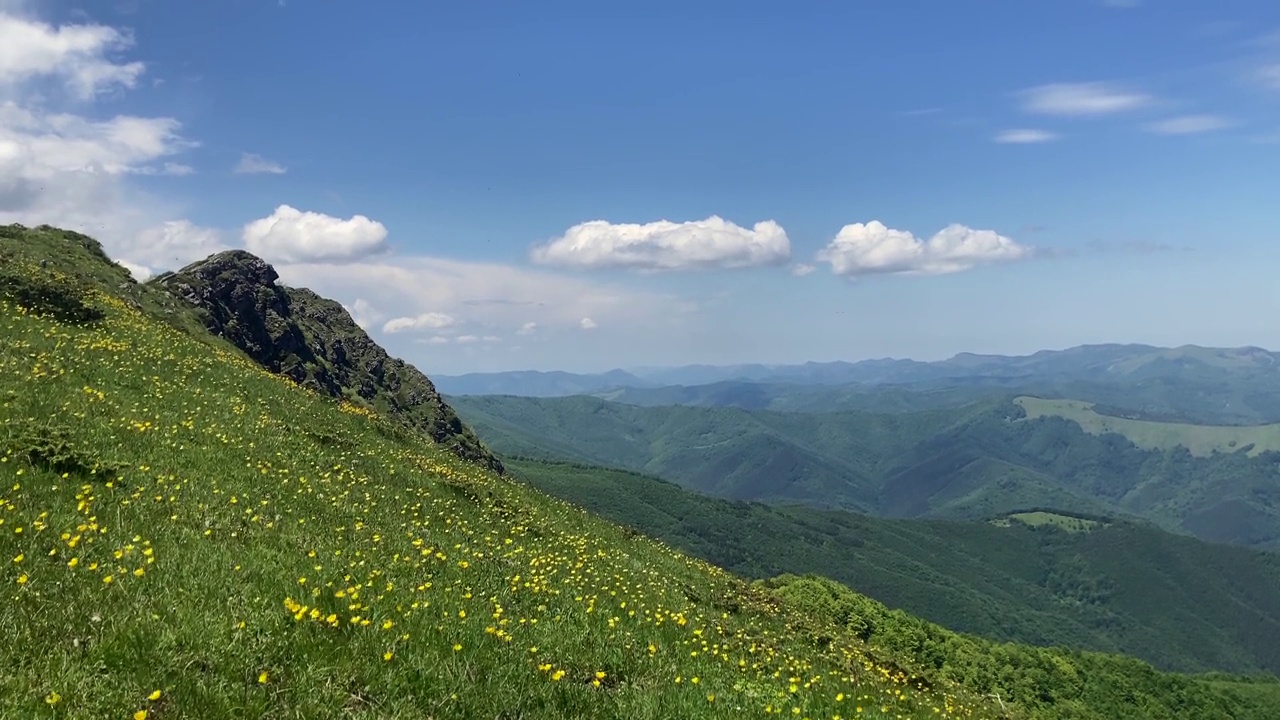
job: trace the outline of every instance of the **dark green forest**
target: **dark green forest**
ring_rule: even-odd
[[[636,471],[676,482],[688,489],[730,499],[796,503],[890,517],[981,518],[1035,506],[1147,519],[1168,530],[1255,548],[1280,548],[1280,456],[1273,452],[1251,457],[1244,450],[1196,457],[1180,446],[1145,451],[1118,434],[1091,435],[1074,422],[1053,416],[1027,420],[1022,409],[1006,397],[954,406],[907,412],[802,413],[680,406],[641,407],[587,397],[529,398],[506,396],[450,398],[459,415],[499,454],[571,461]]]

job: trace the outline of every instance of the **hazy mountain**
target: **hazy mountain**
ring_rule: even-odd
[[[538,397],[549,397],[591,393],[615,387],[653,388],[654,384],[622,370],[614,370],[600,374],[577,374],[562,372],[521,371],[494,373],[474,373],[459,375],[433,375],[436,387],[446,395],[478,395],[499,394]]]

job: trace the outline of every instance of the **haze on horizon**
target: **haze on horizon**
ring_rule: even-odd
[[[641,9],[577,2],[445,7],[269,1],[232,3],[1,1],[0,104],[0,223],[48,224],[86,231],[141,279],[235,246],[272,261],[284,282],[339,299],[379,343],[431,374],[523,369],[590,372],[629,367],[908,358],[937,361],[964,352],[1018,355],[1094,343],[1280,347],[1279,249],[1272,208],[1280,183],[1266,159],[1280,144],[1280,6],[1261,0],[1223,5],[1184,1],[1052,0],[1044,3],[809,5],[803,10],[763,2],[649,3]],[[378,39],[348,54],[351,37]]]

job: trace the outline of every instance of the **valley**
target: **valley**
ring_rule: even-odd
[[[1145,519],[1171,532],[1263,549],[1280,549],[1280,465],[1266,444],[1273,427],[1226,426],[1214,428],[1079,414],[1077,402],[1023,400],[999,394],[985,399],[933,409],[889,412],[793,413],[737,408],[688,406],[636,406],[589,397],[533,398],[506,396],[449,397],[459,414],[501,455],[571,461],[630,470],[671,480],[695,491],[731,499],[797,503],[891,517],[980,519],[1036,507]],[[1118,432],[1099,433],[1102,421],[1133,435],[1140,445]]]

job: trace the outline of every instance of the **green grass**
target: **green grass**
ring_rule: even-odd
[[[1014,513],[1007,516],[1007,518],[1033,527],[1046,526],[1053,526],[1069,532],[1087,532],[1107,525],[1101,521],[1076,517],[1059,513],[1044,511],[1035,511],[1031,512]]]
[[[1074,400],[1053,400],[1022,396],[1014,399],[1026,412],[1027,419],[1046,417],[1060,417],[1075,422],[1085,431],[1094,435],[1118,433],[1140,448],[1165,450],[1180,447],[1186,448],[1194,456],[1203,457],[1218,453],[1231,453],[1249,447],[1247,454],[1252,457],[1263,453],[1280,451],[1280,423],[1254,426],[1224,426],[1139,420],[1104,415],[1094,411],[1092,403]]]
[[[50,230],[29,233],[9,227],[0,236],[5,271],[25,282],[78,286],[105,317],[70,325],[46,314],[41,293],[13,293],[0,300],[0,638],[0,718],[643,718],[764,716],[824,718],[1114,717],[1116,701],[1133,717],[1269,718],[1280,705],[1271,684],[1220,678],[1214,683],[1156,672],[1139,661],[1124,661],[1127,696],[1085,694],[1097,678],[1060,676],[1051,683],[1078,698],[1057,710],[1033,702],[1039,680],[996,702],[981,695],[993,675],[938,674],[936,658],[909,643],[877,648],[847,616],[818,614],[793,587],[761,587],[456,457],[398,422],[311,392],[260,368],[196,325],[154,288],[128,283],[87,244]]]
[[[1031,525],[1001,517],[1004,527],[986,521],[908,520],[877,518],[841,511],[737,502],[695,494],[667,482],[622,470],[507,458],[513,476],[741,575],[762,579],[785,573],[819,573],[846,584],[867,596],[943,626],[992,639],[1135,655],[1166,669],[1189,671],[1280,672],[1280,555],[1215,544],[1165,532],[1146,523],[1117,520],[1099,523],[1092,532],[1065,532],[1058,524]],[[1025,514],[1047,519],[1048,512]]]
[[[635,718],[857,715],[888,718],[997,717],[1000,711],[959,685],[912,686],[909,672],[878,665],[865,644],[725,572],[460,460],[400,425],[302,389],[214,341],[159,321],[118,297],[93,294],[106,317],[96,324],[68,325],[7,300],[0,301],[0,632],[0,717],[42,718],[304,718]],[[37,282],[53,275],[91,284],[97,261],[40,269],[41,236],[6,245],[7,268]]]

